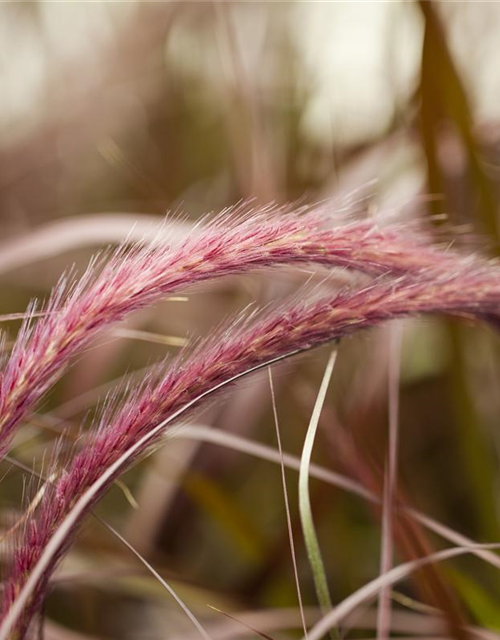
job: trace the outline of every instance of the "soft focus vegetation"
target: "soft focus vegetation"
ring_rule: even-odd
[[[440,247],[494,259],[500,251],[498,131],[500,6],[493,2],[406,2],[91,2],[0,2],[0,315],[6,360],[31,298],[45,299],[70,265],[81,274],[97,250],[154,235],[166,214],[165,230],[178,240],[195,234],[201,216],[241,203],[248,207],[326,202],[333,219],[387,221]],[[87,517],[77,543],[59,566],[32,635],[53,639],[190,640],[201,636],[144,561],[172,586],[214,640],[245,637],[298,638],[320,618],[330,598],[334,605],[391,567],[467,541],[452,536],[447,541],[407,514],[416,509],[481,544],[500,541],[499,469],[500,342],[490,326],[438,316],[396,320],[249,376],[193,417],[150,456],[120,478],[94,511],[126,539],[133,551],[96,518]],[[24,422],[1,469],[1,551],[5,565],[56,456],[64,469],[108,394],[137,388],[153,365],[196,338],[212,335],[223,321],[253,303],[264,306],[324,281],[325,273],[307,265],[222,278],[170,296],[107,328],[90,343]],[[500,631],[500,560],[490,554],[486,559],[467,555],[423,567],[359,608],[333,632],[348,638],[426,637],[497,638]],[[307,431],[314,438],[311,467],[304,458],[301,496],[298,471]],[[332,287],[364,279],[339,269],[326,277]],[[357,483],[341,488],[332,471]]]

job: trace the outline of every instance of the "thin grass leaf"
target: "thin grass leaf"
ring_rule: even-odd
[[[274,387],[271,366],[268,370],[273,413],[275,425],[281,472],[284,499],[288,534],[296,589],[304,635],[307,639],[307,629],[301,592],[299,575],[296,556],[289,502],[283,453],[281,439],[278,415]]]
[[[335,348],[330,355],[307,431],[302,453],[299,475],[299,506],[300,516],[309,563],[312,571],[318,601],[323,612],[330,610],[332,605],[326,573],[316,532],[311,507],[309,489],[309,470],[314,442],[322,409],[335,364],[337,353]],[[339,638],[338,633],[335,629],[332,637]]]
[[[6,531],[0,535],[0,543],[2,543],[9,537],[15,533],[19,528],[25,524],[28,519],[36,509],[41,500],[46,489],[46,486],[41,486],[33,498],[25,509],[21,517],[10,527]],[[9,455],[5,459],[14,466],[18,466],[15,461]],[[56,474],[52,474],[48,481],[51,482],[56,478]]]
[[[182,337],[165,335],[146,331],[123,328],[117,328],[112,332],[116,336],[122,338],[138,340],[166,346],[183,347],[188,343],[188,339]]]
[[[29,320],[34,318],[38,318],[47,315],[45,312],[33,312],[27,311],[29,312],[24,312],[5,314],[0,315],[0,322],[8,322],[18,320]]]
[[[129,550],[159,582],[177,603],[183,611],[204,640],[211,640],[211,638],[194,614],[171,586],[141,554],[113,527],[101,519],[99,516],[95,515],[98,521],[102,524]]]
[[[234,616],[216,607],[211,605],[206,605],[210,608],[226,617],[231,620],[245,627],[253,633],[261,637],[265,640],[275,640],[273,637],[257,629]]]

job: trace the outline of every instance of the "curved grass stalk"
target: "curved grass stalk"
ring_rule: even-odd
[[[211,640],[210,636],[202,625],[190,609],[173,588],[143,556],[112,526],[105,522],[99,516],[95,515],[98,520],[124,545],[155,578],[164,588],[180,607],[204,640]]]
[[[335,364],[337,353],[335,348],[330,355],[314,407],[307,431],[302,452],[299,473],[299,511],[307,554],[314,581],[316,593],[321,610],[324,614],[332,608],[332,603],[329,590],[327,577],[319,543],[317,536],[312,513],[309,490],[309,471],[313,447],[322,409]],[[334,628],[330,634],[332,638],[340,638],[338,629]]]

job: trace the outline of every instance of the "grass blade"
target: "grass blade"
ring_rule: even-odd
[[[325,612],[333,608],[330,596],[326,574],[313,519],[309,491],[309,470],[314,441],[322,409],[335,364],[337,350],[333,349],[329,358],[308,428],[302,453],[299,475],[299,509],[307,553],[313,575],[316,592],[321,609]]]
[[[286,479],[285,466],[281,440],[277,409],[271,366],[268,370],[273,411],[279,455],[285,506],[288,534],[289,538],[291,555],[299,607],[304,634],[307,639],[307,629],[302,598],[301,593],[299,576],[296,557],[289,503]]]

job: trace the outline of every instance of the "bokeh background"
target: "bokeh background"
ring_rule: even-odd
[[[254,208],[266,203],[330,201],[343,217],[350,201],[359,201],[352,216],[389,216],[408,225],[418,221],[438,243],[450,242],[464,250],[496,255],[499,246],[500,4],[484,2],[407,2],[4,2],[0,3],[0,304],[7,351],[20,324],[4,316],[22,312],[31,298],[45,298],[65,268],[83,268],[95,250],[147,232],[170,211],[182,236],[200,216],[248,200]],[[390,325],[342,343],[315,450],[314,461],[353,478],[380,495],[383,488],[388,426],[388,372],[391,361],[399,372],[399,498],[482,542],[499,540],[499,345],[491,330],[446,319],[428,319]],[[125,476],[98,509],[177,590],[216,638],[255,637],[255,633],[206,605],[229,612],[275,638],[298,637],[300,626],[279,466],[226,447],[176,437]],[[265,303],[292,292],[312,275],[303,270],[223,280],[147,309],[101,337],[74,365],[18,436],[13,456],[38,470],[62,430],[70,448],[81,423],[89,423],[96,406],[124,376],[132,386],[151,365],[252,302]],[[76,546],[60,568],[44,612],[46,638],[195,638],[188,620],[153,577],[99,524],[89,520]],[[394,592],[395,635],[419,634],[433,607],[447,611],[448,617],[500,629],[500,583],[497,571],[470,557],[420,572]],[[311,499],[333,598],[336,602],[378,574],[380,561],[380,510],[357,497],[311,479]],[[329,348],[273,370],[284,450],[299,456]],[[277,447],[268,377],[266,372],[247,380],[198,417],[199,423]],[[395,525],[397,561],[408,560],[442,547],[443,542],[401,516]],[[319,613],[298,519],[296,472],[287,475],[303,598],[312,621]],[[26,474],[6,463],[2,464],[1,521],[5,530],[22,511]],[[376,613],[364,608],[346,637],[373,637]]]

